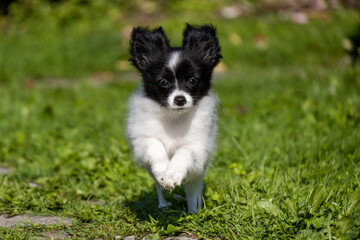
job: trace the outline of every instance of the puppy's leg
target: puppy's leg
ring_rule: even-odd
[[[191,213],[197,213],[197,209],[202,209],[202,200],[203,182],[202,180],[205,167],[206,160],[204,151],[199,151],[202,149],[199,147],[197,152],[192,149],[188,147],[182,147],[176,151],[169,164],[165,172],[164,178],[162,182],[160,182],[165,189],[172,189],[181,184],[185,177],[190,177],[188,182],[185,183],[185,189],[188,207],[188,211]]]
[[[185,184],[185,190],[187,202],[188,210],[189,213],[197,214],[198,209],[202,209],[202,203],[203,181],[202,176],[199,176],[194,178],[190,181]]]
[[[149,171],[158,183],[160,182],[169,163],[169,161],[166,150],[161,142],[155,139],[151,138],[141,139],[135,141],[133,145],[134,145],[134,152],[135,158],[139,159],[143,164],[147,166]]]
[[[166,150],[161,142],[155,139],[151,138],[146,139],[140,139],[135,142],[134,153],[136,158],[140,160],[143,164],[147,165],[148,172],[150,173],[155,180],[156,184],[156,188],[158,196],[159,205],[157,206],[160,208],[166,208],[172,204],[168,202],[164,199],[162,192],[162,188],[159,183],[162,179],[165,171],[169,163],[169,161]]]
[[[170,190],[174,189],[175,187],[180,185],[182,181],[185,177],[187,173],[189,168],[193,162],[192,150],[188,148],[184,147],[179,149],[175,152],[175,153],[167,167],[163,178],[161,182],[160,182],[163,187]]]
[[[156,188],[158,196],[158,200],[159,202],[158,206],[160,209],[169,207],[170,205],[171,207],[171,203],[165,200],[165,198],[163,196],[163,189],[160,184],[156,181]]]

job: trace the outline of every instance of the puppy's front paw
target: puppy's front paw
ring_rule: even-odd
[[[161,183],[164,175],[165,173],[166,168],[167,170],[168,163],[164,162],[165,163],[157,163],[156,165],[152,166],[151,171],[155,178],[158,183]]]
[[[166,171],[161,183],[161,184],[164,188],[169,190],[173,190],[175,187],[180,185],[182,181],[185,176],[182,172],[174,170],[170,171]]]

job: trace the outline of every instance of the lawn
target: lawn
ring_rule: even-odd
[[[26,227],[0,228],[0,237],[6,239],[29,239],[39,237],[43,231],[63,231],[73,238],[106,239],[130,236],[156,238],[185,234],[208,239],[360,239],[360,66],[352,67],[344,50],[347,36],[355,30],[360,19],[359,13],[349,8],[311,17],[309,24],[295,24],[274,13],[258,14],[229,20],[218,18],[210,19],[217,26],[224,60],[214,76],[213,86],[220,99],[217,148],[205,177],[204,208],[196,215],[187,214],[185,200],[172,198],[173,194],[184,195],[180,188],[166,195],[173,204],[172,210],[158,211],[154,182],[148,174],[134,162],[129,144],[125,135],[127,100],[139,82],[139,76],[127,62],[128,26],[144,23],[135,19],[121,22],[111,21],[75,21],[67,27],[52,18],[45,22],[38,16],[25,21],[14,18],[1,18],[0,60],[0,167],[10,171],[6,174],[0,174],[0,213],[15,215],[29,212],[41,214],[70,217],[76,221],[70,226],[51,226],[31,225]],[[167,16],[152,21],[151,26],[162,25],[174,44],[179,44],[185,23],[183,16],[175,15],[171,19]],[[210,22],[209,16],[188,15],[191,23]]]

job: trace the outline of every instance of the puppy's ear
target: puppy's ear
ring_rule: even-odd
[[[222,57],[220,53],[221,48],[220,48],[218,40],[216,34],[216,30],[214,26],[210,24],[208,25],[204,25],[197,27],[189,24],[185,24],[187,25],[184,31],[183,36],[183,48],[196,59],[201,63],[207,66],[211,67],[215,67],[219,62]]]
[[[165,62],[166,56],[170,47],[169,42],[162,28],[161,27],[151,30],[141,27],[137,27],[132,30],[130,45],[130,53],[132,57],[129,59],[133,64],[136,67],[142,72],[146,71],[155,64],[161,64]]]

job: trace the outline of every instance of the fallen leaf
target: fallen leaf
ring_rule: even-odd
[[[255,204],[259,207],[263,209],[268,213],[276,217],[282,217],[284,213],[282,211],[278,206],[267,200],[260,200]]]

